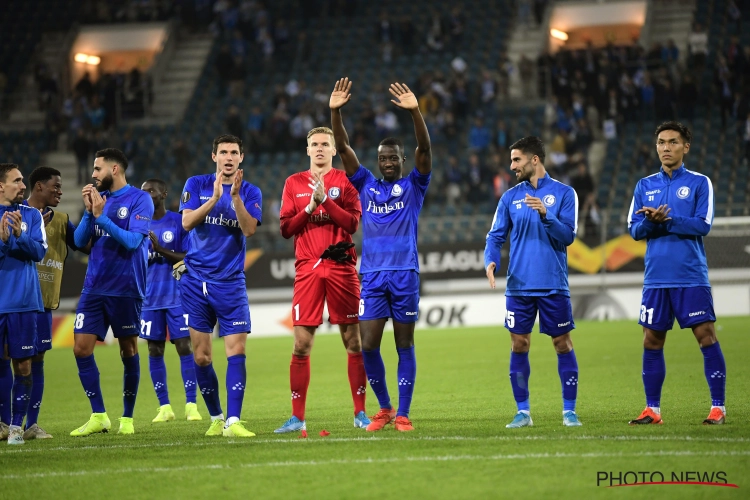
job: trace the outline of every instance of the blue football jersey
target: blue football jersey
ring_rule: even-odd
[[[103,213],[114,225],[126,231],[143,234],[144,238],[134,250],[130,251],[120,244],[95,222],[91,234],[92,243],[83,292],[101,295],[139,298],[144,299],[146,292],[146,284],[148,253],[148,234],[154,209],[149,194],[139,189],[127,185],[118,191],[111,193],[107,191],[99,193],[107,198]]]
[[[360,273],[366,273],[385,270],[413,270],[419,272],[419,262],[417,250],[418,218],[432,174],[422,175],[415,167],[409,175],[393,182],[388,182],[377,178],[367,169],[360,165],[359,169],[348,179],[359,192],[362,208],[363,243],[362,247]]]
[[[148,240],[148,260],[147,291],[142,310],[149,310],[173,308],[181,305],[178,282],[172,275],[172,263],[164,256],[154,251],[152,241]],[[188,233],[182,228],[181,214],[169,211],[160,219],[151,221],[151,230],[155,235],[161,246],[167,250],[178,253],[186,252],[188,243]]]
[[[486,237],[485,258],[485,268],[491,263],[496,263],[496,273],[500,268],[501,246],[510,237],[510,252],[507,279],[506,296],[546,296],[556,294],[569,295],[567,257],[567,246],[572,244],[576,236],[578,215],[578,201],[576,193],[572,188],[553,179],[546,173],[543,178],[538,179],[536,188],[528,181],[524,181],[505,192],[500,199],[490,230]],[[544,219],[524,202],[526,194],[542,200],[548,213]]]
[[[708,268],[703,239],[710,231],[714,216],[714,198],[712,182],[706,175],[687,170],[683,164],[670,178],[662,169],[657,173],[641,179],[636,186],[628,215],[628,228],[632,237],[637,240],[646,239],[644,288],[709,287]],[[646,219],[643,213],[635,214],[643,206],[657,208],[664,203],[670,208],[669,220],[662,224],[655,224]]]
[[[204,221],[189,232],[188,247],[185,263],[190,273],[205,282],[218,282],[243,277],[246,246],[246,239],[241,229],[237,218],[230,191],[231,185],[224,185],[222,197],[206,217]],[[212,197],[216,173],[191,177],[187,181],[181,197],[180,212],[186,209],[195,210]],[[258,187],[244,180],[240,189],[240,196],[248,213],[261,224],[262,212],[262,194]]]

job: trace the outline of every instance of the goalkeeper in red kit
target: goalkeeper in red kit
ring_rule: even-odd
[[[360,285],[355,265],[357,260],[351,235],[357,230],[361,213],[359,195],[347,178],[345,172],[333,168],[332,159],[336,152],[332,129],[323,127],[311,129],[307,137],[307,153],[310,158],[310,169],[292,175],[286,180],[283,192],[280,214],[281,233],[284,238],[294,237],[296,275],[294,285],[292,312],[295,342],[290,368],[292,415],[275,433],[284,433],[306,430],[305,411],[306,399],[310,378],[310,357],[316,329],[322,322],[324,302],[327,302],[330,322],[339,326],[343,342],[348,354],[348,374],[354,406],[354,427],[365,429],[370,422],[365,412],[365,395],[366,381],[358,320],[360,297]]]

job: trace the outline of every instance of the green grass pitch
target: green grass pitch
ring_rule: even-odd
[[[578,412],[584,425],[580,428],[562,427],[560,386],[554,350],[548,338],[539,334],[532,335],[530,391],[534,428],[512,430],[504,428],[516,412],[508,379],[509,339],[503,328],[473,328],[417,332],[418,375],[411,417],[417,431],[403,435],[390,427],[374,435],[353,427],[344,348],[336,334],[318,337],[312,356],[312,375],[307,412],[309,439],[299,439],[297,434],[278,436],[272,433],[290,414],[288,371],[292,338],[255,338],[248,342],[248,380],[243,417],[258,437],[249,439],[206,438],[207,422],[182,422],[184,399],[177,355],[170,346],[167,354],[170,394],[178,421],[151,425],[158,404],[150,382],[146,345],[141,345],[142,376],[135,416],[135,436],[119,436],[114,432],[75,440],[67,434],[87,420],[91,409],[82,391],[71,350],[52,350],[46,357],[46,393],[39,422],[55,439],[29,442],[15,449],[0,442],[1,498],[247,498],[523,498],[642,498],[652,494],[662,498],[745,498],[750,488],[750,318],[723,318],[716,324],[728,367],[728,425],[703,427],[710,403],[701,354],[690,331],[674,330],[668,337],[666,353],[667,373],[662,402],[663,426],[628,427],[627,422],[645,407],[641,378],[641,331],[635,322],[580,322],[573,338],[580,368]],[[727,481],[740,488],[682,485],[607,488],[597,485],[597,472],[661,471],[668,481],[670,473],[725,471]],[[108,413],[116,431],[121,402],[122,367],[116,347],[98,347],[96,353]],[[397,402],[396,357],[391,337],[386,335],[383,347],[392,399]],[[226,362],[221,341],[213,346],[224,402],[226,394],[223,385]],[[368,415],[377,411],[377,400],[368,392]],[[199,395],[200,413],[209,418]],[[326,438],[318,434],[323,428],[332,434]]]

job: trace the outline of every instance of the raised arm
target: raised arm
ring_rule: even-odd
[[[336,149],[343,163],[346,174],[351,177],[355,174],[360,165],[359,161],[353,149],[350,147],[348,135],[345,129],[341,112],[341,108],[350,100],[351,96],[350,92],[352,84],[346,77],[337,81],[329,102],[331,113],[331,118],[332,128],[336,145]]]
[[[406,84],[395,83],[390,85],[389,92],[398,100],[390,100],[397,106],[410,112],[414,125],[415,133],[417,141],[417,147],[415,153],[415,165],[420,174],[426,175],[430,173],[432,168],[432,157],[430,136],[424,119],[420,112],[417,99]]]
[[[235,212],[238,218],[239,224],[244,236],[247,238],[255,234],[255,232],[259,223],[259,214],[257,219],[248,210],[242,197],[240,196],[243,177],[245,175],[241,169],[236,172],[231,189],[231,194],[235,207]],[[254,202],[260,207],[260,200]]]

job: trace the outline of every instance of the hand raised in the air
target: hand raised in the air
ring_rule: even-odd
[[[336,82],[335,86],[330,98],[329,105],[330,109],[338,109],[342,107],[350,100],[351,96],[350,91],[351,91],[352,83],[348,78],[342,78]]]
[[[217,167],[216,177],[213,188],[213,193],[212,197],[216,202],[220,199],[223,193],[223,186],[222,182],[223,178],[221,167]]]
[[[496,268],[496,264],[493,262],[487,266],[486,271],[486,275],[488,279],[491,289],[495,289],[496,287],[495,282],[495,278],[494,273]]]
[[[236,173],[234,177],[230,193],[232,197],[240,195],[240,190],[242,183],[244,174],[242,169],[239,169]]]
[[[398,99],[390,101],[400,108],[409,110],[418,109],[418,102],[416,96],[411,91],[406,84],[394,83],[390,85],[389,92]]]
[[[102,197],[98,191],[94,190],[90,191],[91,205],[91,209],[92,215],[96,218],[101,216],[107,199],[106,196]]]

